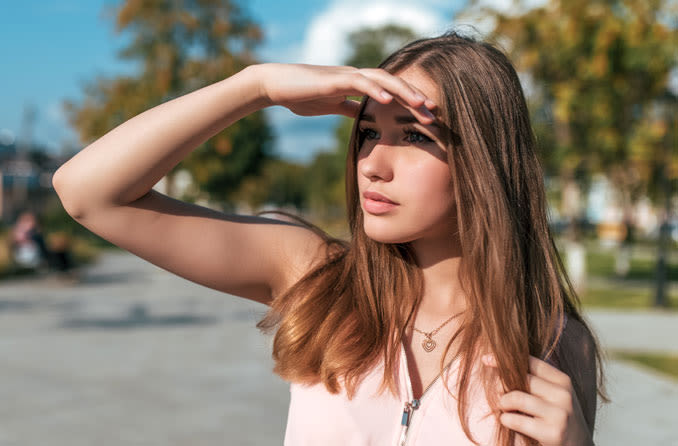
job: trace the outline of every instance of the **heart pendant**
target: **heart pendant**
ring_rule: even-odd
[[[423,348],[426,352],[430,352],[434,350],[436,346],[436,342],[433,340],[429,338],[427,338],[422,342],[422,346]]]

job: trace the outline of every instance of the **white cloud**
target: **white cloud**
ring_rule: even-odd
[[[449,2],[438,0],[426,0],[419,2],[416,6],[403,0],[380,0],[369,2],[354,0],[334,0],[324,11],[311,19],[304,34],[304,40],[282,49],[273,49],[263,52],[262,57],[265,61],[292,63],[306,63],[326,65],[340,65],[348,55],[349,48],[347,38],[350,33],[363,27],[376,27],[387,24],[396,24],[409,27],[419,36],[431,36],[443,33],[449,26],[448,20],[441,11],[442,6],[449,7]],[[273,107],[267,110],[267,114],[276,132],[276,150],[283,158],[303,162],[309,161],[317,150],[330,148],[334,143],[333,130],[337,117],[300,117],[281,107]]]
[[[363,27],[376,27],[388,24],[395,24],[409,27],[417,34],[423,37],[441,34],[450,26],[438,7],[433,6],[439,1],[423,1],[416,4],[399,0],[380,0],[368,2],[355,0],[336,0],[325,11],[314,18],[308,27],[302,47],[301,58],[297,62],[327,65],[340,65],[348,55],[348,47],[347,38],[350,33]]]
[[[466,10],[454,20],[456,24],[469,24],[476,28],[482,37],[491,33],[494,29],[496,25],[496,21],[494,17],[483,12],[483,9],[491,9],[506,15],[517,15],[522,14],[532,9],[545,6],[550,0],[478,0],[475,6]]]

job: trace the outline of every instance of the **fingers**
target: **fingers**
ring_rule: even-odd
[[[435,120],[435,116],[430,112],[437,107],[433,100],[427,97],[420,89],[397,76],[393,75],[382,69],[364,69],[360,71],[362,75],[372,80],[390,93],[400,105],[409,110],[418,120],[424,124],[429,124]]]
[[[565,396],[571,394],[573,389],[569,376],[546,362],[530,355],[529,360],[528,387],[529,391],[546,399],[555,403],[562,403]],[[496,360],[493,355],[489,354],[484,356],[480,359],[488,366],[493,367],[497,367]]]
[[[532,438],[537,438],[540,436],[541,426],[539,422],[534,418],[524,415],[516,413],[502,413],[499,418],[501,424],[512,430],[519,432]]]
[[[433,102],[417,88],[400,77],[393,75],[382,69],[364,69],[360,71],[362,75],[376,82],[384,88],[405,102],[409,107],[418,108],[425,105],[428,98],[431,104]]]
[[[424,105],[417,107],[412,107],[407,103],[397,97],[396,96],[396,100],[405,108],[423,124],[426,125],[431,123],[435,121],[436,119],[435,115]]]
[[[548,418],[550,414],[556,407],[539,397],[532,394],[515,390],[504,394],[499,400],[499,407],[503,412],[515,411],[519,411],[527,415],[535,417]]]
[[[270,69],[263,70],[262,94],[268,98],[269,105],[281,105],[302,116],[309,116],[329,114],[339,114],[351,117],[357,117],[356,103],[346,100],[346,96],[366,96],[380,104],[388,104],[395,100],[404,107],[422,124],[427,125],[435,121],[435,115],[430,112],[437,107],[434,101],[409,82],[382,69],[361,69],[345,66],[320,66],[301,64],[266,64]],[[289,71],[286,76],[281,75],[284,70]]]
[[[397,76],[391,74],[382,69],[359,69],[353,72],[345,73],[344,83],[340,86],[343,94],[356,95],[365,95],[382,104],[386,104],[394,100],[407,109],[423,124],[429,124],[435,120],[435,116],[429,111],[437,107],[434,101],[428,97],[416,87]]]
[[[578,430],[570,425],[570,416],[567,410],[558,407],[548,406],[548,407],[535,413],[529,413],[503,412],[499,417],[500,423],[508,428],[521,433],[536,440],[541,444],[545,446],[555,445],[574,444],[578,445],[585,444],[584,442],[570,438],[570,441],[565,440],[571,436],[573,437],[590,438],[590,433],[578,434],[572,434]],[[504,403],[507,407],[510,403]]]
[[[344,94],[355,95],[367,95],[378,102],[384,104],[390,103],[393,99],[393,95],[386,90],[382,85],[374,80],[356,72],[348,74],[345,79],[344,88],[349,90],[349,92],[343,91]]]
[[[530,355],[529,358],[529,372],[558,386],[566,388],[571,387],[571,381],[568,375],[553,366],[542,360]],[[497,367],[496,361],[493,355],[487,354],[480,359],[488,366]]]
[[[548,402],[560,407],[564,407],[570,404],[571,399],[571,395],[568,390],[564,388],[535,375],[528,374],[528,391],[532,394],[539,397]]]
[[[560,445],[565,444],[565,438],[573,433],[584,431],[572,421],[572,415],[580,412],[578,403],[569,376],[544,361],[534,357],[529,356],[528,391],[526,392],[516,390],[505,393],[497,385],[497,391],[500,396],[498,403],[501,413],[499,419],[504,426],[534,439],[545,445]],[[497,367],[495,358],[490,354],[482,357],[482,361],[489,366]],[[580,440],[575,440],[566,444],[583,444]],[[585,432],[581,438],[589,438],[591,433]],[[583,426],[586,421],[580,421],[578,425]],[[579,438],[578,434],[573,434]]]
[[[536,376],[538,376],[558,386],[563,387],[568,389],[571,388],[571,381],[568,375],[544,361],[530,355],[529,360],[529,371]]]

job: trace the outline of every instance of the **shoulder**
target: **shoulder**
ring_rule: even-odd
[[[570,359],[574,360],[582,366],[595,366],[596,352],[596,343],[592,334],[588,326],[577,318],[567,315],[559,345],[560,352],[566,356],[562,359]]]
[[[597,344],[594,336],[587,325],[577,318],[570,315],[567,319],[557,350],[559,368],[569,376],[576,393],[589,427],[593,433],[597,400]]]

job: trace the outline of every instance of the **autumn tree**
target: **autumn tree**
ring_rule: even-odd
[[[114,21],[116,32],[131,34],[131,43],[120,51],[119,58],[139,62],[139,71],[136,75],[111,78],[100,77],[84,86],[85,97],[81,104],[66,100],[65,105],[71,125],[76,129],[83,144],[89,144],[123,122],[156,105],[226,78],[254,62],[253,49],[262,41],[262,32],[234,0],[126,0],[105,10],[105,16]],[[167,175],[169,195],[172,195],[172,179],[178,168],[188,169],[201,194],[228,205],[232,195],[243,178],[256,174],[265,160],[272,157],[271,148],[272,135],[263,113],[257,112],[242,119],[201,145]]]
[[[532,101],[536,112],[532,118],[539,136],[541,155],[552,174],[563,174],[583,165],[588,173],[601,172],[608,174],[628,205],[643,194],[658,198],[661,193],[656,181],[658,169],[673,165],[670,175],[675,178],[678,158],[668,150],[671,123],[669,114],[662,112],[661,99],[667,94],[669,72],[678,65],[678,36],[676,26],[661,20],[670,10],[672,1],[667,0],[549,0],[544,6],[527,10],[516,5],[519,14],[509,14],[490,9],[483,10],[497,21],[491,39],[503,43],[518,70],[529,75],[534,83]]]
[[[541,7],[529,9],[518,0],[510,12],[503,12],[479,6],[484,2],[472,2],[470,10],[493,19],[496,25],[490,39],[501,43],[520,72],[530,80],[534,127],[538,137],[540,155],[548,171],[568,182],[578,179],[584,196],[591,173],[604,173],[619,193],[625,214],[641,196],[648,196],[656,202],[668,203],[671,191],[670,182],[675,183],[678,176],[678,157],[675,146],[676,93],[669,88],[669,75],[678,65],[678,23],[676,19],[676,2],[672,0],[549,0]]]
[[[305,165],[296,162],[280,159],[270,159],[263,164],[259,175],[247,177],[240,185],[234,197],[238,203],[249,206],[252,212],[257,211],[266,206],[271,206],[278,208],[293,207],[297,213],[308,208],[307,195],[308,172]]]

